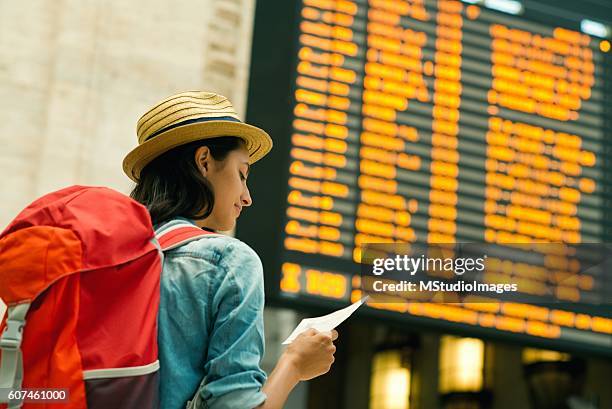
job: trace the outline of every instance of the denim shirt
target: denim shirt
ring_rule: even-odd
[[[259,257],[249,246],[237,239],[226,236],[212,236],[193,241],[165,253],[162,275],[158,327],[160,371],[160,391],[161,409],[184,409],[187,402],[198,392],[205,408],[216,409],[244,409],[257,407],[267,399],[261,389],[266,380],[266,375],[259,365],[264,352],[263,310],[264,306],[263,269]],[[187,221],[193,224],[191,220],[180,218],[164,224],[162,229]]]

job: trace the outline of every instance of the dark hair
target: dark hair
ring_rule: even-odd
[[[177,216],[193,219],[202,219],[208,217],[214,208],[214,192],[211,184],[201,173],[197,166],[195,159],[195,151],[202,146],[208,146],[212,157],[216,160],[223,161],[230,152],[243,146],[244,142],[240,138],[230,136],[207,139],[190,143],[174,148],[154,159],[142,169],[139,180],[129,196],[147,207],[154,225],[171,219]]]

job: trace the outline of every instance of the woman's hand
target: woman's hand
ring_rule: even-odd
[[[294,366],[299,379],[301,381],[309,380],[328,372],[335,359],[334,354],[336,350],[333,341],[337,339],[338,335],[337,331],[333,330],[330,332],[319,332],[313,329],[309,329],[301,334],[289,345],[284,353]]]
[[[325,333],[311,329],[299,335],[287,348],[281,356],[276,366],[268,378],[262,389],[267,396],[266,401],[257,408],[260,409],[281,409],[284,405],[291,390],[301,381],[308,380],[328,372],[334,360],[335,347],[332,342],[337,339],[338,334],[335,330]]]

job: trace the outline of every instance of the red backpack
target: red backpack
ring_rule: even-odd
[[[49,403],[61,403],[61,408],[97,409],[158,408],[158,374],[157,319],[160,278],[164,252],[204,236],[206,232],[188,223],[166,229],[156,237],[147,208],[128,197],[109,188],[74,186],[43,196],[24,209],[0,236],[0,297],[8,306],[7,320],[0,318],[0,387],[16,390],[62,388],[65,392],[33,391],[22,400],[14,399],[7,405],[0,403],[0,407],[43,409],[48,406],[40,403],[42,398],[50,398]]]

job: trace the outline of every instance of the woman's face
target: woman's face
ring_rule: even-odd
[[[204,146],[197,149],[196,154],[196,160],[202,173],[212,185],[215,201],[212,212],[207,218],[196,222],[201,227],[207,227],[215,230],[226,231],[233,229],[237,219],[241,212],[242,208],[249,206],[253,203],[246,183],[249,171],[249,158],[248,151],[243,147],[231,151],[223,161],[217,161],[211,155],[208,147]]]

